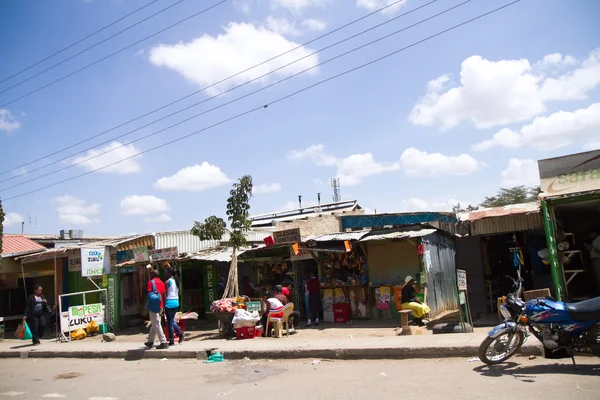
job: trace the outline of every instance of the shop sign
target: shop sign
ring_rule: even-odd
[[[177,258],[179,256],[178,249],[177,247],[173,247],[169,248],[152,250],[151,253],[152,261],[170,260]]]
[[[204,297],[204,306],[206,310],[209,310],[211,305],[213,301],[217,300],[216,285],[217,287],[217,270],[216,265],[212,264],[206,266],[205,272],[204,289],[205,294]]]
[[[600,190],[600,150],[599,150],[548,159],[538,161],[538,166],[540,178],[540,184],[542,192],[548,196],[555,196],[596,190]]]
[[[457,270],[457,282],[458,290],[461,291],[467,290],[467,276],[466,271],[462,270]]]
[[[108,294],[109,318],[109,322],[110,326],[114,328],[116,325],[116,279],[114,275],[110,275],[108,278],[107,290]]]
[[[73,252],[68,254],[68,271],[71,272],[76,272],[81,270],[81,252]]]
[[[99,276],[110,273],[110,257],[105,257],[106,252],[104,247],[85,247],[81,249],[81,267],[82,277]]]
[[[138,247],[133,249],[133,259],[136,261],[140,262],[144,262],[149,261],[149,252],[147,248],[145,247]]]
[[[69,311],[61,313],[61,328],[62,332],[66,332],[73,331],[80,328],[85,329],[89,323],[95,320],[99,325],[104,323],[104,306],[100,303],[87,305],[69,307]]]
[[[301,242],[300,228],[296,228],[292,229],[285,230],[273,232],[274,243],[275,245],[284,244],[293,244]]]

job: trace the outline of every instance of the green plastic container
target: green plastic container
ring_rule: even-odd
[[[101,323],[103,324],[99,324],[99,334],[103,334],[108,332],[108,324],[106,323]]]

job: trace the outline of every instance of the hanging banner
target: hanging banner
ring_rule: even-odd
[[[82,277],[89,277],[110,274],[110,257],[105,257],[106,252],[104,247],[83,247],[81,250],[81,267]]]
[[[457,270],[457,282],[458,290],[460,291],[467,290],[467,276],[466,271],[462,270]]]
[[[171,247],[169,248],[152,250],[150,253],[153,261],[172,260],[178,258],[179,255],[177,247]]]
[[[149,252],[147,248],[145,247],[138,247],[133,249],[133,252],[134,260],[140,262],[144,262],[149,261]]]

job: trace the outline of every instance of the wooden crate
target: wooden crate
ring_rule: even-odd
[[[523,294],[524,300],[527,301],[538,298],[542,298],[551,296],[551,294],[550,289],[546,288],[544,289],[525,291]]]

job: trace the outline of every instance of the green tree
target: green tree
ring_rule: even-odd
[[[499,207],[513,204],[517,204],[536,201],[541,191],[540,186],[528,187],[522,185],[507,189],[502,187],[495,196],[487,197],[485,199],[479,206],[486,208]]]
[[[253,185],[251,175],[245,175],[232,185],[230,196],[227,200],[227,208],[226,213],[230,226],[229,230],[223,219],[215,216],[211,216],[207,218],[202,222],[195,221],[190,233],[196,236],[201,240],[221,240],[225,233],[229,232],[229,244],[233,249],[231,264],[227,284],[222,298],[235,297],[239,297],[239,291],[237,257],[237,250],[246,246],[246,232],[250,229],[251,223],[248,219],[250,207],[249,202],[252,196]]]
[[[5,215],[3,211],[1,199],[0,201],[0,254],[2,253],[3,243],[3,224],[5,217]],[[0,256],[0,268],[2,264],[2,260]]]
[[[478,207],[470,204],[465,208],[459,203],[458,203],[452,207],[453,213],[458,214],[458,213],[467,212],[473,211],[478,209]]]

